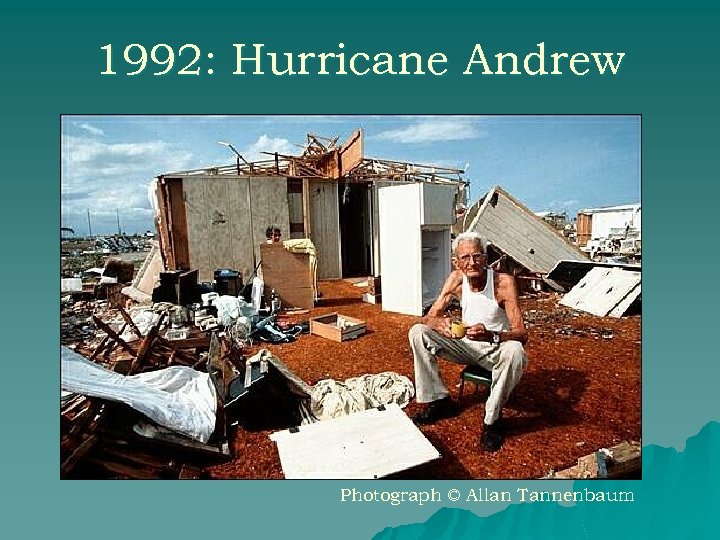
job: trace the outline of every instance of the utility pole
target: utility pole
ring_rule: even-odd
[[[88,207],[87,212],[88,225],[89,233],[89,237],[91,238],[93,237],[91,223],[89,209]]]

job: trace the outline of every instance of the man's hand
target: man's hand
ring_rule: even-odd
[[[492,332],[488,331],[483,324],[477,324],[467,328],[466,333],[466,337],[471,340],[476,341],[486,341],[490,342],[492,339]]]
[[[424,323],[431,328],[446,337],[451,338],[453,337],[451,331],[451,320],[445,317],[429,316],[424,317]]]

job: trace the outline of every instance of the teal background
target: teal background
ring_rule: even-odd
[[[2,49],[2,212],[6,244],[3,266],[3,431],[0,515],[10,537],[39,537],[69,530],[75,538],[192,537],[209,534],[243,538],[252,535],[369,538],[387,527],[433,519],[432,526],[383,532],[383,538],[441,531],[450,539],[469,534],[450,526],[462,517],[476,532],[482,526],[472,520],[501,510],[493,505],[449,504],[475,513],[441,510],[441,506],[340,505],[339,489],[464,489],[470,485],[506,489],[539,482],[303,482],[279,481],[195,482],[60,482],[58,478],[58,231],[60,224],[60,114],[207,114],[348,113],[571,114],[604,113],[642,114],[644,222],[643,406],[644,480],[623,484],[638,493],[633,505],[582,505],[573,510],[546,503],[511,508],[497,514],[502,524],[481,529],[487,537],[573,538],[610,532],[659,538],[710,538],[717,522],[710,503],[716,503],[718,428],[720,401],[716,390],[720,372],[715,343],[718,298],[716,234],[718,126],[717,10],[694,0],[658,9],[634,8],[612,0],[599,7],[557,3],[516,2],[507,8],[479,2],[468,8],[449,1],[430,7],[373,2],[259,7],[239,4],[126,1],[117,7],[67,2],[60,7],[34,3],[31,10],[5,6],[0,18]],[[347,51],[445,53],[450,60],[444,77],[232,76],[233,43],[264,43],[273,51],[334,51],[341,40]],[[549,51],[625,51],[619,76],[461,76],[475,43],[481,43],[488,56],[500,51],[533,52],[541,40]],[[135,42],[180,44],[191,42],[215,54],[213,77],[99,76],[104,67],[103,45]],[[683,526],[663,526],[670,514]]]

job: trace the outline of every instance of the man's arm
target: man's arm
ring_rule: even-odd
[[[501,342],[508,341],[518,341],[525,345],[529,336],[525,327],[522,312],[520,308],[516,282],[514,276],[507,274],[498,274],[498,290],[500,298],[498,298],[506,313],[510,326],[510,331],[501,332],[500,336]]]
[[[454,297],[459,297],[462,281],[462,273],[456,269],[448,276],[438,297],[430,308],[427,314],[423,319],[423,323],[447,337],[452,337],[450,330],[450,319],[444,316],[445,311]]]

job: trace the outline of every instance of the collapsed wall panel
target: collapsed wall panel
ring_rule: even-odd
[[[559,260],[588,260],[586,255],[555,232],[549,225],[502,189],[498,185],[488,192],[474,219],[466,230],[477,232],[486,240],[532,272],[544,274],[548,273]]]
[[[607,316],[620,317],[640,294],[641,273],[617,268],[606,268],[596,267],[586,274],[584,278],[564,296],[560,303],[561,305],[600,316]]]

